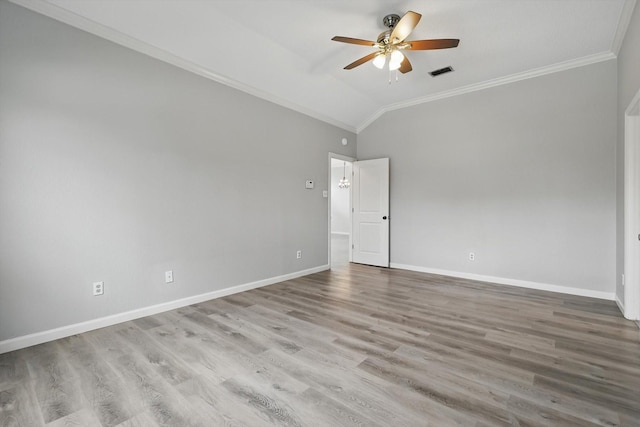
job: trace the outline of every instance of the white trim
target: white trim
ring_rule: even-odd
[[[246,93],[327,123],[350,132],[356,133],[355,127],[307,108],[271,93],[269,93],[226,76],[215,73],[206,68],[164,50],[122,33],[112,28],[103,25],[53,4],[42,0],[8,0],[13,3],[92,34],[151,57]]]
[[[636,116],[640,115],[640,89],[635,95],[628,106],[625,111],[625,116]]]
[[[611,50],[616,56],[618,55],[623,42],[626,35],[627,30],[631,20],[633,11],[636,4],[636,0],[626,0],[621,13],[618,24],[616,33],[614,39],[612,43]]]
[[[379,109],[372,115],[359,125],[356,130],[356,134],[360,134],[363,131],[370,125],[383,115],[385,113],[392,110],[388,109],[385,105]],[[424,101],[425,103],[430,101]],[[450,95],[453,96],[455,95]],[[418,104],[413,104],[416,105]]]
[[[604,292],[564,286],[528,281],[467,273],[417,266],[408,265],[395,263],[391,263],[391,268],[401,269],[427,273],[447,276],[505,285],[555,292],[573,295],[589,297],[607,300],[615,300],[615,293]]]
[[[637,238],[640,228],[638,217],[640,213],[640,201],[637,195],[640,184],[640,179],[638,167],[640,163],[640,91],[638,91],[625,111],[624,126],[624,264],[625,285],[623,289],[624,315],[627,319],[634,320],[640,319],[640,250]]]
[[[230,87],[343,129],[358,134],[385,113],[391,111],[489,88],[608,60],[615,58],[626,32],[636,0],[626,0],[619,22],[618,29],[613,44],[613,52],[605,52],[559,63],[495,79],[394,104],[383,106],[371,116],[356,127],[322,114],[273,94],[211,71],[197,64],[179,57],[173,54],[74,13],[44,0],[8,0],[13,3],[120,45]]]
[[[622,314],[624,314],[625,310],[624,311],[624,306],[623,302],[619,299],[618,295],[615,295],[615,301]]]
[[[359,126],[356,132],[359,133],[385,113],[391,111],[401,109],[455,96],[482,90],[550,74],[584,66],[617,58],[612,52],[604,52],[597,54],[591,55],[576,59],[562,62],[548,66],[530,70],[523,72],[478,83],[469,85],[451,90],[388,105],[381,108]]]
[[[331,234],[340,235],[350,235],[350,233],[348,232],[333,232],[332,230]]]
[[[6,340],[0,342],[0,354],[55,340],[101,328],[144,317],[186,306],[242,292],[323,271],[330,269],[330,265],[322,265],[317,267],[231,287],[181,299],[129,311],[66,326]]]

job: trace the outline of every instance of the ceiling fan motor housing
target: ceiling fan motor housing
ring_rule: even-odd
[[[380,44],[385,46],[389,44],[390,36],[397,23],[400,21],[401,17],[396,14],[389,14],[384,17],[382,21],[383,25],[389,29],[379,34],[377,41]]]
[[[389,44],[390,36],[392,32],[392,30],[390,29],[379,34],[378,38],[377,39],[377,43],[381,45],[387,45]]]

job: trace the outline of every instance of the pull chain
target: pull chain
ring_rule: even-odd
[[[388,83],[390,86],[392,82],[392,70],[389,70],[389,74]],[[396,68],[395,73],[395,81],[398,82],[399,80],[398,70]]]

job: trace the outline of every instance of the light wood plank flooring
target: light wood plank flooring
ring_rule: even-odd
[[[328,271],[5,354],[0,355],[0,426],[339,426],[492,426],[497,425],[640,426],[640,335],[634,323],[624,320],[613,302],[489,284],[405,271],[348,264],[340,270]]]

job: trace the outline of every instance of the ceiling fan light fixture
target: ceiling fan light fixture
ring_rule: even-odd
[[[399,51],[397,50],[393,50],[390,55],[389,65],[389,69],[392,70],[396,70],[400,68],[401,64],[404,59],[404,55]]]
[[[393,50],[391,54],[391,62],[402,62],[403,58],[404,60],[404,55],[398,50]]]
[[[386,55],[381,53],[374,58],[373,63],[373,64],[376,68],[381,69],[383,68],[386,62]]]
[[[403,55],[402,50],[421,50],[447,49],[457,47],[460,41],[459,39],[435,39],[406,41],[407,37],[411,34],[420,20],[422,15],[413,11],[408,11],[402,17],[392,14],[384,17],[383,23],[388,29],[378,35],[377,42],[363,39],[340,36],[334,36],[331,40],[339,42],[364,46],[372,47],[376,50],[344,67],[345,70],[350,70],[372,60],[375,67],[379,69],[387,68],[391,71],[397,70],[404,75],[413,69],[408,58]]]

